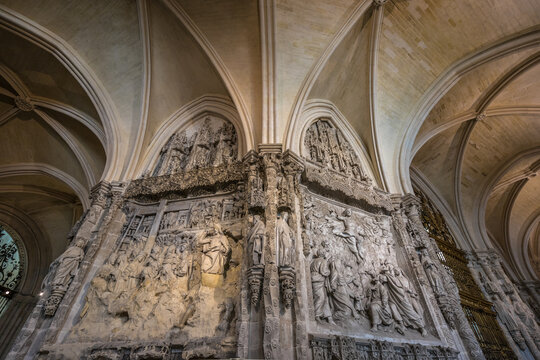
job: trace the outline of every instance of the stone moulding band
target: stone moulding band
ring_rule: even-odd
[[[201,189],[215,190],[224,188],[228,185],[240,181],[244,179],[243,164],[238,162],[229,165],[199,169],[167,175],[133,180],[127,189],[125,197],[152,200],[161,198],[171,194],[181,195],[198,188]]]

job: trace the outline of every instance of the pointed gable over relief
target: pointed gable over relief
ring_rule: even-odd
[[[180,130],[173,134],[161,150],[158,161],[152,173],[152,176],[168,175],[191,170],[230,164],[236,160],[238,155],[237,133],[233,125],[227,120],[211,115],[200,119],[185,129]]]
[[[367,176],[361,165],[360,159],[353,149],[351,145],[345,138],[342,132],[337,128],[327,119],[321,118],[317,120],[308,128],[304,137],[304,149],[303,154],[306,159],[320,166],[330,169],[346,176],[350,176],[358,180],[367,181]]]

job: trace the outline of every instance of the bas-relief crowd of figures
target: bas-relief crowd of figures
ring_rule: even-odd
[[[487,276],[480,271],[479,274],[480,281],[490,301],[492,302],[498,318],[501,325],[505,327],[514,341],[523,352],[528,348],[535,358],[540,358],[540,327],[538,323],[539,314],[535,314],[531,309],[521,298],[518,294],[518,290],[505,278],[505,274],[496,266],[493,266],[486,261],[483,264],[491,267],[492,274],[495,274],[497,281],[489,280]],[[496,263],[497,259],[492,261]]]
[[[79,323],[72,329],[71,341],[120,340],[141,340],[175,338],[220,337],[231,336],[234,332],[234,320],[240,267],[243,251],[241,238],[233,234],[243,216],[233,208],[234,195],[221,199],[191,200],[179,210],[165,211],[160,221],[157,234],[153,237],[150,230],[156,218],[156,214],[132,216],[125,227],[117,248],[99,270],[91,282],[81,314]],[[230,231],[225,231],[221,226],[227,226]]]
[[[197,122],[186,130],[182,130],[173,135],[162,149],[160,155],[157,165],[152,174],[153,176],[168,175],[183,171],[229,164],[236,160],[238,151],[236,130],[230,122],[213,117],[208,117],[201,121]]]
[[[401,334],[405,333],[406,328],[417,330],[423,336],[428,335],[425,327],[424,314],[416,289],[405,273],[398,265],[389,216],[366,214],[335,205],[306,193],[304,199],[305,234],[310,240],[312,251],[312,259],[310,265],[314,317],[320,325],[341,323],[349,326],[355,323],[360,326],[367,326],[368,322],[371,331],[395,331]]]
[[[310,126],[306,132],[304,139],[305,150],[307,159],[320,165],[356,179],[369,182],[370,178],[365,173],[362,168],[358,155],[355,153],[350,144],[344,137],[340,130],[336,128],[327,120],[319,119]]]

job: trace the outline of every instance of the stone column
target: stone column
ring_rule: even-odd
[[[440,274],[444,284],[444,291],[436,294],[438,304],[449,325],[457,330],[471,359],[478,360],[484,360],[485,358],[480,346],[469,324],[461,306],[459,291],[452,275],[446,271],[441,263],[439,269],[441,269]],[[417,198],[412,195],[408,195],[404,197],[404,207],[412,227],[416,234],[420,237],[419,241],[428,251],[430,257],[433,262],[440,263],[437,254],[438,248],[433,239],[430,239],[422,224],[420,217],[419,202]]]
[[[277,177],[281,164],[281,145],[277,146],[266,145],[259,148],[262,159],[266,183],[265,195],[266,195],[265,213],[266,225],[266,242],[264,252],[264,257],[265,265],[264,270],[263,293],[264,319],[263,349],[264,359],[278,359],[282,358],[280,348],[280,296],[277,257],[276,234],[277,210]]]
[[[293,299],[291,312],[292,312],[293,329],[296,354],[296,359],[307,359],[310,353],[307,330],[307,299],[303,298],[301,290],[307,285],[302,280],[306,279],[303,249],[303,243],[300,229],[301,221],[301,213],[299,197],[299,187],[300,177],[304,169],[304,165],[303,160],[293,153],[288,151],[284,153],[282,168],[288,188],[286,197],[287,201],[283,204],[289,207],[291,213],[290,226],[294,233],[295,239],[295,263],[292,283],[286,287],[285,291],[290,291]],[[282,290],[285,284],[282,281]]]

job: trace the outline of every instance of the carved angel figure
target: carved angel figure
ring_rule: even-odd
[[[228,254],[230,253],[231,249],[228,239],[224,234],[219,224],[214,223],[212,229],[208,231],[202,231],[199,236],[198,244],[202,246],[202,250],[203,256],[201,268],[203,273],[212,274],[223,274]]]

